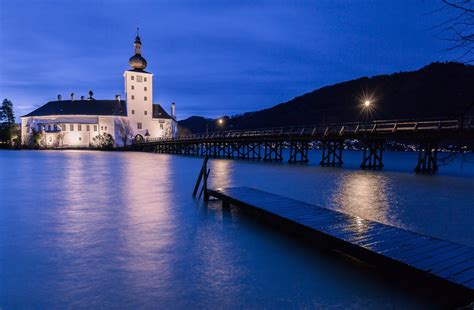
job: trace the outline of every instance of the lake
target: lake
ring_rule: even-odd
[[[263,224],[234,208],[223,214],[219,201],[211,201],[208,205],[190,197],[203,158],[149,153],[76,151],[0,151],[0,308],[255,308],[400,308],[404,309],[437,308],[447,301],[441,296],[421,290],[408,289],[403,283],[392,281],[376,273],[373,268],[336,254],[320,251],[313,246]],[[345,166],[341,168],[322,168],[317,165],[318,151],[312,151],[310,165],[219,160],[210,160],[211,175],[209,187],[249,186],[381,222],[468,245],[474,246],[474,163],[470,160],[462,161],[458,158],[448,165],[440,167],[440,174],[433,176],[417,175],[412,172],[416,162],[416,153],[384,153],[385,171],[363,171],[358,169],[361,154],[357,152],[345,152]]]

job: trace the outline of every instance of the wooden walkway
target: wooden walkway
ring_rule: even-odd
[[[330,244],[330,246],[345,253],[362,259],[368,262],[380,264],[389,268],[394,267],[417,272],[423,275],[467,292],[474,297],[474,248],[428,236],[406,230],[320,207],[285,197],[246,187],[240,187],[215,190],[208,190],[208,195],[222,200],[223,206],[228,206],[232,205],[253,210],[270,219],[293,227],[302,229],[304,233]]]

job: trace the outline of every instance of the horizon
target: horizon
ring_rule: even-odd
[[[363,3],[286,4],[268,5],[265,1],[254,4],[223,4],[210,1],[203,5],[189,4],[185,7],[168,3],[160,4],[143,1],[135,5],[151,6],[140,17],[139,24],[144,56],[148,62],[147,70],[154,74],[154,103],[159,103],[169,112],[171,102],[176,102],[178,118],[183,119],[192,116],[211,118],[234,115],[269,108],[325,86],[367,76],[417,70],[433,62],[455,61],[455,53],[447,51],[448,43],[435,37],[430,28],[440,23],[448,15],[433,13],[442,4],[404,1],[387,5],[368,1]],[[122,20],[130,5],[123,2],[113,6],[110,2],[87,2],[58,5],[51,2],[28,5],[21,12],[13,8],[19,4],[2,3],[0,42],[2,46],[3,65],[0,71],[0,90],[2,99],[7,98],[13,102],[17,119],[61,95],[66,99],[72,91],[79,97],[92,90],[96,99],[113,99],[116,94],[123,95],[123,72],[128,69],[128,58],[133,55],[133,43],[137,21],[133,18]],[[85,18],[86,23],[77,23]],[[47,23],[38,23],[47,18]]]

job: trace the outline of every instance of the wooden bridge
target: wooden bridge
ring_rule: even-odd
[[[248,160],[283,161],[283,149],[288,148],[290,153],[288,160],[291,163],[305,163],[309,161],[308,153],[311,148],[318,148],[323,151],[320,162],[321,166],[343,166],[343,151],[346,140],[358,140],[361,145],[362,154],[361,169],[383,169],[383,153],[385,143],[389,141],[405,143],[415,143],[418,147],[419,156],[415,168],[416,173],[435,173],[438,169],[438,152],[442,142],[460,145],[474,141],[474,117],[470,116],[457,119],[403,120],[390,120],[333,124],[324,124],[311,126],[270,128],[266,129],[221,131],[188,135],[175,138],[153,138],[142,141],[135,141],[132,146],[133,150],[161,153],[178,154],[196,156],[206,156],[216,158],[232,158]]]

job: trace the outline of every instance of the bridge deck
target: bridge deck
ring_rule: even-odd
[[[215,190],[208,190],[208,195],[222,200],[224,205],[233,205],[254,210],[270,219],[302,229],[307,234],[329,243],[333,247],[346,253],[373,262],[381,263],[385,267],[392,266],[419,273],[462,289],[474,295],[474,248],[428,236],[354,216],[331,210],[277,195],[246,187],[240,187]]]

